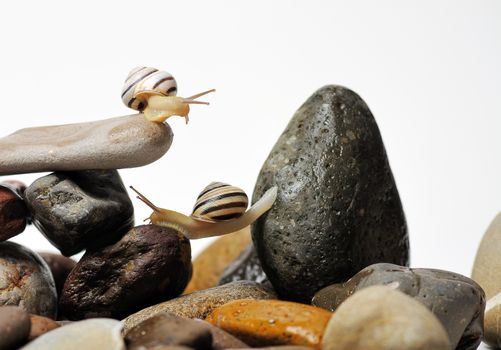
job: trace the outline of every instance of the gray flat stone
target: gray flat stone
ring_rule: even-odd
[[[131,115],[84,123],[40,127],[21,129],[10,135],[0,139],[0,175],[63,170],[114,169],[137,167],[148,164],[158,159],[166,153],[172,143],[173,135],[172,131],[168,124],[159,124],[148,121],[140,114]]]

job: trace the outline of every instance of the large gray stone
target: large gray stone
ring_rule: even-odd
[[[148,121],[142,114],[136,114],[91,122],[21,129],[10,135],[0,139],[0,175],[62,170],[115,169],[137,167],[148,164],[158,159],[166,153],[172,143],[173,133],[168,124],[160,124]]]
[[[409,246],[406,222],[400,200],[377,124],[364,101],[355,92],[340,86],[325,86],[313,94],[298,110],[278,140],[264,164],[258,177],[253,196],[254,201],[262,196],[269,187],[278,186],[278,197],[272,208],[253,225],[252,235],[263,269],[279,295],[286,299],[308,302],[317,290],[332,283],[345,280],[366,266],[378,262],[390,262],[402,265],[408,264]]]

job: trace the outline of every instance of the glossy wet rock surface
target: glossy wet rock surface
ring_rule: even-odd
[[[96,169],[115,169],[136,167],[148,164],[158,159],[166,153],[172,143],[173,135],[171,128],[166,124],[160,124],[147,121],[142,115],[132,115],[84,123],[28,128],[19,130],[8,136],[0,138],[0,175],[50,171],[62,171]]]
[[[86,248],[105,244],[118,238],[134,225],[134,220],[132,203],[124,186],[120,176],[116,170],[88,170],[90,171],[67,172],[56,172],[38,179],[25,190],[26,201],[35,225],[51,243],[61,251],[63,255],[69,256],[77,253]]]
[[[313,304],[333,311],[352,294],[358,291],[374,285],[386,285],[395,284],[395,288],[427,307],[440,321],[444,327],[454,349],[476,349],[480,343],[483,333],[482,327],[485,304],[485,297],[481,288],[472,280],[464,276],[451,272],[432,269],[412,269],[391,264],[380,263],[369,266],[344,283],[329,286],[316,293],[313,299]]]
[[[147,306],[176,297],[181,294],[188,282],[191,272],[191,247],[188,239],[175,230],[154,225],[144,225],[133,228],[117,242],[106,247],[87,251],[69,275],[64,285],[59,305],[65,316],[72,320],[94,317],[122,318]]]
[[[57,296],[54,281],[47,265],[39,255],[27,248],[16,243],[8,242],[0,242],[0,305],[18,305],[30,313],[52,318],[56,318],[57,302]]]
[[[422,304],[401,292],[386,286],[371,286],[356,293],[345,301],[333,314],[325,330],[322,346],[322,350],[442,350],[451,350],[447,334],[438,319]]]
[[[207,316],[206,321],[230,333],[254,347],[277,345],[300,345],[320,349],[322,336],[327,323],[331,317],[331,313],[316,307],[297,303],[275,300],[235,300],[219,307],[214,310]]]
[[[15,236],[24,231],[27,222],[27,218],[29,214],[23,199],[21,198],[19,193],[15,189],[15,187],[5,184],[0,183],[0,241],[3,241]]]
[[[260,172],[253,195],[253,201],[261,197],[266,190],[274,185],[278,185],[278,197],[271,210],[257,221],[252,227],[253,240],[264,270],[279,295],[286,299],[308,302],[317,290],[332,283],[346,280],[361,269],[373,263],[383,261],[406,265],[409,257],[409,245],[405,217],[378,127],[367,105],[355,92],[340,86],[328,85],[318,90],[299,108],[271,151]]]
[[[248,281],[238,281],[235,282],[195,292],[149,307],[127,317],[124,321],[124,332],[126,332],[131,328],[143,321],[159,313],[168,312],[181,316],[189,318],[198,318],[203,319],[216,308],[231,301],[239,299],[273,299],[277,297],[273,292],[257,283]]]

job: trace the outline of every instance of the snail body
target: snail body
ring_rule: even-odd
[[[184,117],[188,123],[188,116],[190,109],[189,104],[209,104],[206,102],[196,101],[196,98],[207,94],[216,90],[213,89],[185,98],[176,96],[177,92],[177,82],[171,74],[165,71],[161,71],[155,68],[149,67],[136,67],[129,72],[124,84],[121,97],[124,104],[129,107],[143,113],[147,119],[154,122],[161,123],[171,116],[176,115]]]
[[[239,188],[222,183],[211,183],[200,194],[194,207],[193,213],[189,216],[170,210],[157,207],[143,195],[131,186],[131,188],[138,194],[138,198],[154,210],[149,218],[151,222],[156,225],[173,228],[181,232],[189,239],[196,239],[214,236],[218,236],[237,231],[251,224],[267,211],[270,209],[276,199],[277,193],[277,187],[272,187],[253,205],[246,211],[247,204],[243,198],[247,199],[247,195]]]

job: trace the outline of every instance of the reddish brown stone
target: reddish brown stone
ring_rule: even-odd
[[[24,231],[26,224],[28,212],[23,199],[9,186],[0,185],[0,241],[4,241]]]
[[[30,315],[31,324],[31,328],[30,333],[28,339],[30,341],[56,328],[61,326],[55,321],[49,318],[36,315]]]

